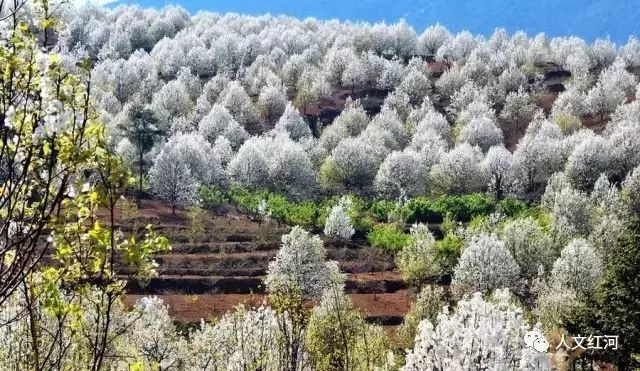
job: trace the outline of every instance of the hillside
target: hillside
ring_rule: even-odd
[[[169,207],[159,202],[144,200],[139,210],[138,226],[153,222],[155,229],[169,238],[172,246],[171,253],[156,256],[158,276],[147,282],[129,281],[127,303],[132,304],[142,296],[157,295],[169,305],[171,314],[180,322],[198,322],[202,319],[209,320],[220,316],[239,304],[260,304],[264,298],[265,291],[262,282],[269,261],[273,259],[280,244],[280,236],[288,231],[287,227],[274,225],[264,226],[245,215],[233,213],[221,217],[209,212],[206,224],[206,236],[202,242],[189,243],[186,233],[188,222],[185,211],[179,210],[174,217]],[[338,261],[341,270],[347,274],[346,290],[358,308],[364,312],[369,321],[388,326],[399,326],[412,300],[406,285],[395,268],[392,255],[366,245],[366,241],[355,240],[344,244],[326,241],[327,258]]]

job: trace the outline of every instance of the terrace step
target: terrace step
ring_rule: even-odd
[[[173,318],[180,322],[191,323],[198,323],[201,319],[208,320],[219,317],[232,310],[237,306],[241,304],[252,307],[260,306],[267,298],[264,294],[245,295],[241,294],[211,294],[193,295],[171,294],[156,295],[169,307],[169,311]],[[402,318],[410,307],[411,297],[406,290],[395,293],[385,294],[355,294],[349,295],[355,307],[361,310],[367,321],[387,326],[396,326],[402,323]],[[134,305],[136,301],[148,295],[132,294],[125,297],[125,303],[130,306]]]
[[[232,277],[218,276],[210,276],[206,277],[194,275],[164,275],[143,281],[135,280],[128,280],[127,289],[130,294],[149,294],[153,295],[164,294],[241,294],[264,293],[265,289],[263,283],[262,276],[236,276]],[[352,294],[366,294],[391,293],[408,288],[406,284],[401,278],[394,277],[393,272],[375,272],[373,273],[362,273],[348,274],[345,284],[345,292]]]

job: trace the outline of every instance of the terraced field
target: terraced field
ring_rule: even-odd
[[[188,223],[185,213],[180,210],[172,217],[170,209],[159,203],[151,201],[143,201],[136,222],[139,226],[149,223],[171,240],[172,252],[157,256],[159,276],[145,282],[131,281],[127,284],[130,295],[126,299],[130,305],[142,296],[155,295],[161,297],[169,306],[177,321],[190,322],[215,318],[241,303],[258,304],[264,299],[265,291],[262,281],[268,266],[279,248],[281,235],[288,232],[289,227],[262,224],[236,212],[229,212],[224,216],[208,215],[206,237],[196,244],[188,242],[187,233]],[[355,305],[363,311],[369,320],[387,326],[398,326],[410,305],[410,294],[395,267],[390,255],[366,245],[366,241],[352,241],[347,244],[325,241],[328,259],[337,260],[341,270],[347,274],[346,290],[350,295]],[[131,229],[133,221],[122,222],[123,229]]]

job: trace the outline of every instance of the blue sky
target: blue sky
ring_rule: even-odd
[[[551,36],[576,35],[590,41],[598,37],[608,37],[620,44],[625,42],[630,35],[640,35],[640,1],[604,0],[587,1],[583,0],[543,0],[533,1],[511,0],[325,0],[179,0],[172,1],[159,0],[121,0],[117,3],[135,3],[145,6],[161,7],[170,4],[177,4],[184,7],[192,13],[202,10],[216,11],[221,13],[234,12],[245,14],[285,14],[302,18],[312,16],[321,19],[333,19],[375,22],[381,21],[394,22],[401,18],[405,19],[420,32],[428,25],[438,22],[455,32],[465,29],[474,33],[489,34],[497,27],[504,27],[510,32],[524,29],[530,36],[542,31]]]

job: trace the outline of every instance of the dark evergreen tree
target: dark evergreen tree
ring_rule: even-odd
[[[164,134],[158,127],[158,120],[152,110],[142,105],[136,105],[129,111],[129,120],[119,127],[124,134],[135,147],[136,151],[136,159],[133,165],[136,169],[138,177],[138,201],[142,195],[143,185],[143,178],[149,166],[148,162],[144,157],[153,147],[160,136]]]

